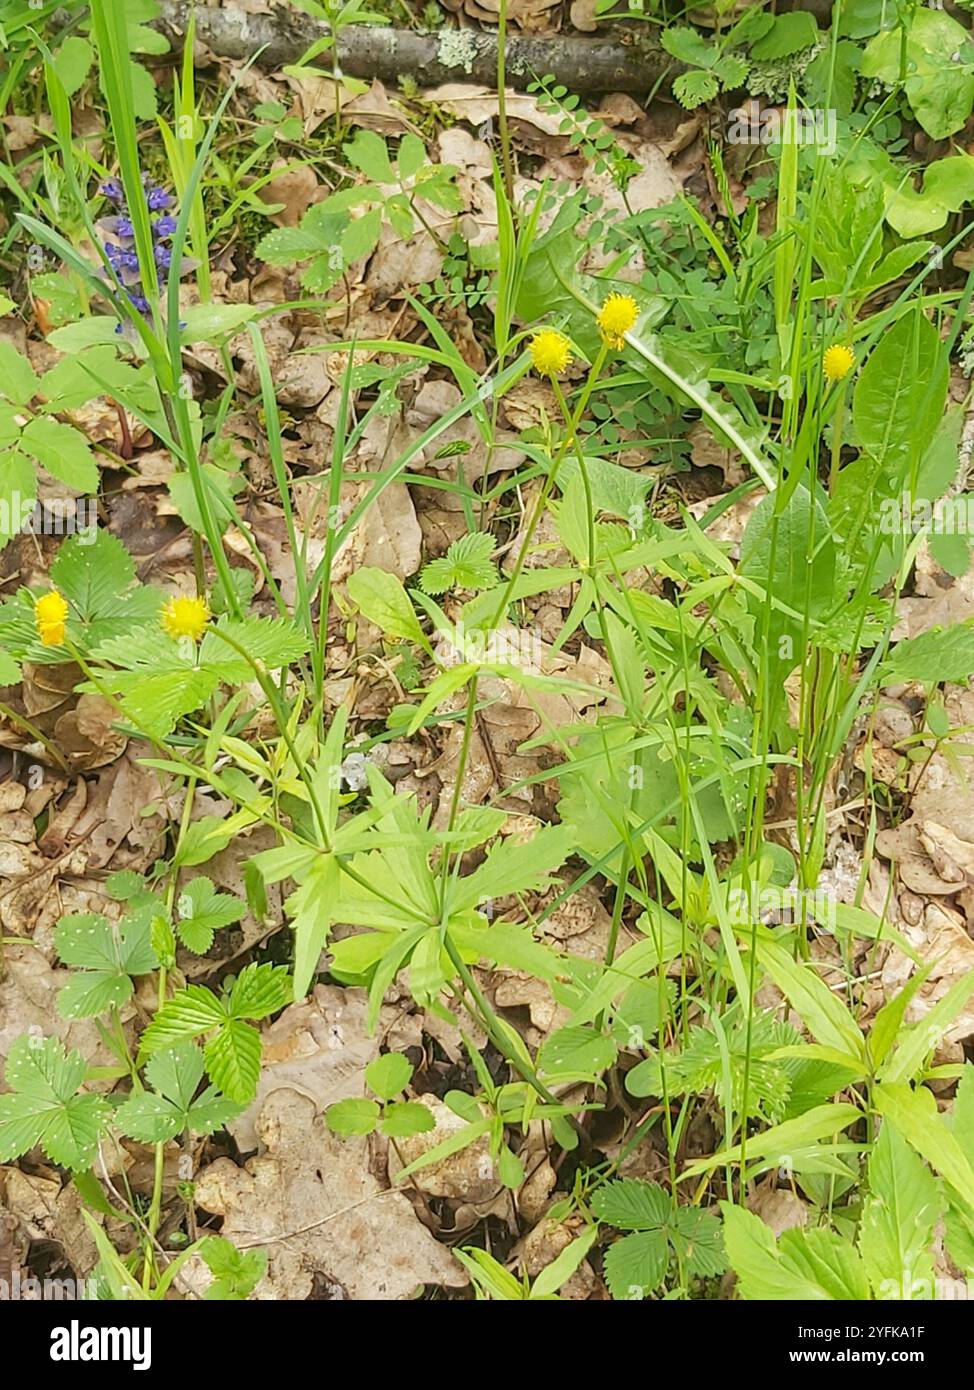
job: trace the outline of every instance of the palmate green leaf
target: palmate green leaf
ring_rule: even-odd
[[[342,876],[338,862],[333,855],[322,855],[317,857],[300,886],[286,900],[285,907],[295,933],[293,995],[295,1002],[306,996],[318,967],[320,955],[327,942]]]
[[[640,1299],[657,1288],[665,1277],[669,1261],[669,1246],[665,1233],[661,1230],[635,1233],[624,1237],[609,1247],[604,1256],[604,1275],[612,1297],[617,1301]]]
[[[529,840],[519,840],[515,837],[499,840],[489,851],[485,861],[474,873],[459,880],[451,894],[451,908],[456,911],[477,906],[484,901],[509,894],[543,888],[554,870],[562,865],[575,848],[572,832],[566,826],[548,826],[538,830]]]
[[[120,1008],[133,994],[133,977],[147,974],[158,968],[159,962],[152,947],[149,917],[127,918],[116,931],[104,917],[91,914],[75,914],[60,920],[55,932],[55,943],[60,959],[77,969],[58,994],[58,1011],[66,1018],[95,1017],[111,1008]]]
[[[933,1284],[933,1262],[931,1248],[935,1229],[941,1214],[942,1203],[937,1183],[927,1167],[889,1123],[883,1125],[869,1160],[868,1171],[869,1195],[864,1204],[858,1235],[859,1250],[874,1294],[881,1299],[912,1299],[916,1290],[929,1290]]]
[[[246,911],[246,904],[229,894],[219,892],[209,878],[200,876],[191,881],[181,892],[177,900],[177,932],[184,945],[196,954],[202,954],[211,948],[215,931],[241,920]]]
[[[50,1161],[77,1171],[88,1169],[96,1155],[99,1136],[111,1108],[104,1096],[77,1093],[88,1068],[80,1052],[65,1053],[62,1044],[55,1038],[39,1040],[23,1035],[13,1043],[7,1057],[5,1077],[13,1093],[0,1096],[0,1162],[7,1162],[40,1143]]]
[[[98,643],[92,654],[98,661],[122,669],[100,672],[99,679],[108,689],[120,696],[123,709],[132,721],[154,737],[162,739],[172,731],[180,717],[195,710],[215,693],[221,678],[218,672],[197,669],[192,652],[174,641],[156,624]],[[230,679],[247,679],[240,674]]]
[[[476,532],[460,537],[451,544],[445,556],[428,563],[421,572],[420,587],[428,594],[437,595],[454,588],[471,590],[493,588],[499,581],[496,566],[491,558],[496,545],[494,538],[486,533]]]
[[[449,931],[455,944],[465,950],[477,951],[480,957],[494,964],[531,974],[539,979],[552,983],[565,973],[564,958],[534,937],[530,924],[520,925],[503,921],[485,924],[481,918],[474,925],[468,920],[451,917]]]
[[[268,1261],[267,1250],[238,1251],[231,1241],[222,1237],[210,1236],[201,1243],[199,1251],[201,1257],[214,1276],[214,1282],[204,1293],[203,1297],[208,1300],[221,1300],[238,1301],[245,1300],[253,1291],[265,1274]]]

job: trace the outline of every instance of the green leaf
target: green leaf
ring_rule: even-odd
[[[84,621],[114,614],[125,607],[119,604],[119,597],[136,584],[135,564],[122,542],[108,531],[102,529],[91,539],[75,536],[68,538],[60,548],[50,568],[51,583],[62,592]]]
[[[261,1019],[283,1007],[289,996],[289,975],[286,967],[255,963],[246,967],[237,978],[232,987],[228,999],[227,1007],[230,1018],[242,1018]]]
[[[915,637],[898,642],[881,668],[879,679],[884,683],[918,681],[931,685],[944,681],[965,685],[968,678],[974,671],[974,628],[962,623],[946,628],[934,628]]]
[[[632,1231],[652,1230],[667,1225],[672,1209],[671,1198],[659,1184],[629,1178],[611,1181],[599,1187],[592,1197],[592,1206],[599,1218],[623,1230]]]
[[[398,1053],[386,1053],[373,1060],[367,1067],[365,1073],[365,1080],[369,1089],[382,1100],[390,1101],[403,1092],[411,1079],[413,1067],[406,1057]]]
[[[945,405],[949,369],[936,328],[919,312],[914,312],[904,316],[885,332],[859,375],[853,395],[853,420],[859,445],[877,462],[890,485],[898,487],[928,441],[934,437]]]
[[[445,557],[433,561],[423,567],[419,583],[425,593],[435,595],[454,589],[490,589],[500,582],[496,567],[491,559],[496,543],[493,537],[485,533],[476,532],[461,537],[450,545]]]
[[[94,57],[92,46],[84,37],[72,34],[65,39],[53,57],[53,67],[69,98],[81,89],[89,73]]]
[[[40,388],[40,382],[27,357],[18,351],[8,339],[0,339],[0,395],[15,405],[25,405],[37,395]]]
[[[875,1088],[873,1098],[876,1109],[894,1127],[907,1143],[941,1175],[953,1190],[961,1205],[970,1212],[974,1211],[974,1167],[957,1138],[948,1128],[938,1111],[934,1095],[924,1087],[913,1089],[906,1085],[885,1083]]]
[[[205,303],[188,306],[182,310],[182,322],[180,330],[180,341],[186,345],[203,342],[208,343],[219,343],[229,335],[235,333],[258,314],[258,308],[254,305]]]
[[[95,1157],[100,1133],[110,1111],[110,1105],[103,1096],[77,1093],[87,1070],[83,1056],[77,1051],[66,1054],[60,1042],[53,1038],[38,1040],[23,1035],[11,1045],[7,1058],[5,1076],[12,1093],[0,1096],[0,1162],[7,1162],[39,1144],[51,1162],[79,1171],[89,1168]]]
[[[133,1094],[116,1112],[115,1122],[124,1133],[144,1143],[161,1143],[187,1130],[200,1134],[211,1134],[240,1113],[241,1106],[225,1098],[213,1087],[208,1087],[198,1099],[193,1099],[203,1075],[204,1063],[202,1054],[191,1042],[153,1055],[146,1068],[146,1077],[154,1088],[154,1093]]]
[[[289,619],[250,617],[239,621],[223,618],[207,631],[200,648],[200,664],[211,668],[222,680],[232,683],[242,680],[253,680],[253,668],[230,644],[227,638],[246,651],[252,661],[261,663],[270,670],[278,669],[300,659],[309,649],[309,640]]]
[[[80,492],[93,493],[98,489],[99,475],[96,460],[85,437],[71,426],[44,416],[35,416],[26,424],[21,437],[21,447],[36,459],[55,479]]]
[[[869,42],[863,55],[860,72],[865,79],[878,79],[891,86],[898,84],[902,70],[907,73],[904,89],[915,116],[925,131],[935,140],[945,139],[960,129],[974,107],[974,77],[971,73],[970,33],[958,21],[942,11],[920,7],[911,13],[905,29],[898,25],[885,29]]]
[[[385,140],[374,131],[360,129],[356,133],[354,139],[342,147],[347,159],[374,183],[384,185],[396,184],[397,180],[390,161]]]
[[[88,914],[77,914],[61,919],[55,931],[55,945],[61,960],[77,969],[58,994],[58,1010],[65,1018],[80,1018],[97,1016],[111,1008],[120,1008],[134,993],[132,977],[147,974],[158,968],[158,961],[151,945],[149,919],[142,917],[127,918],[117,930],[102,916]]]
[[[348,593],[365,617],[387,634],[412,642],[430,651],[429,645],[408,595],[400,580],[392,574],[374,567],[364,567],[352,572],[347,582]]]
[[[704,70],[695,70],[679,74],[673,81],[673,94],[684,108],[692,110],[714,99],[719,91],[719,80],[713,72]]]
[[[597,1080],[616,1060],[617,1048],[613,1039],[589,1026],[571,1026],[555,1030],[543,1044],[538,1057],[540,1069],[547,1078],[559,1080]]]
[[[230,1100],[246,1104],[255,1097],[260,1071],[261,1041],[258,1029],[238,1019],[232,1019],[224,1023],[203,1048],[207,1070],[213,1081]]]
[[[785,948],[775,943],[761,941],[758,946],[759,961],[794,1008],[817,1041],[842,1056],[853,1071],[865,1064],[865,1046],[863,1037],[849,1009],[809,966],[796,964]]]
[[[181,892],[177,900],[177,932],[184,945],[197,954],[203,954],[211,948],[215,931],[241,920],[246,910],[245,903],[231,895],[219,892],[209,878],[201,876],[192,880]]]
[[[611,1245],[604,1256],[604,1273],[610,1292],[615,1300],[640,1299],[657,1288],[665,1276],[669,1260],[669,1246],[663,1231],[645,1231],[629,1235]]]
[[[432,1131],[435,1127],[435,1120],[429,1108],[417,1102],[394,1102],[385,1106],[382,1120],[379,1127],[383,1133],[389,1137],[396,1138],[408,1137],[415,1134]]]
[[[319,957],[327,942],[332,920],[332,909],[338,890],[341,874],[337,860],[331,855],[322,855],[317,858],[301,884],[286,901],[285,908],[291,919],[295,934],[293,994],[295,1002],[306,996],[318,967]],[[360,939],[350,937],[343,945]]]
[[[864,1302],[869,1299],[869,1288],[861,1262],[851,1244],[832,1232],[824,1229],[807,1232],[787,1230],[777,1244],[771,1231],[756,1215],[739,1206],[721,1201],[724,1225],[724,1240],[730,1265],[737,1274],[740,1294],[746,1300],[790,1300],[811,1301],[851,1299]]]
[[[228,1239],[216,1236],[209,1236],[200,1243],[199,1254],[214,1276],[214,1282],[204,1293],[203,1297],[208,1300],[220,1300],[239,1301],[246,1300],[266,1273],[268,1254],[266,1250],[239,1251]]]
[[[378,1104],[374,1100],[363,1098],[350,1098],[328,1106],[324,1116],[329,1129],[338,1136],[344,1138],[369,1134],[375,1129],[381,1112]]]
[[[751,46],[751,56],[760,61],[777,60],[791,55],[816,44],[819,38],[818,26],[813,15],[805,11],[776,15],[773,27]]]
[[[937,1184],[926,1165],[917,1157],[891,1124],[883,1125],[870,1157],[868,1169],[869,1196],[864,1203],[858,1236],[859,1248],[867,1275],[877,1299],[911,1299],[915,1287],[932,1287],[933,1269],[931,1247],[942,1204]]]
[[[3,448],[3,465],[0,471],[0,546],[5,545],[14,535],[18,534],[33,514],[36,498],[36,486],[34,470],[29,459],[15,449]]]

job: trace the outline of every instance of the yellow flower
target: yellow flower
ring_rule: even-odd
[[[823,369],[826,379],[833,383],[838,382],[845,378],[855,364],[855,357],[850,348],[844,345],[834,344],[826,349],[823,358]]]
[[[205,598],[199,597],[177,596],[169,600],[163,607],[161,613],[161,622],[167,633],[174,638],[190,637],[197,642],[202,636],[211,615]]]
[[[69,609],[67,601],[55,588],[36,599],[34,605],[35,623],[43,646],[58,646],[64,642],[66,633],[66,620]]]
[[[624,335],[634,327],[638,316],[638,307],[633,297],[612,292],[605,301],[597,317],[598,325],[604,340],[610,347],[619,350],[625,346]]]
[[[533,336],[529,348],[533,367],[538,374],[544,376],[555,376],[563,372],[571,365],[572,359],[571,345],[565,336],[556,330],[545,328]]]

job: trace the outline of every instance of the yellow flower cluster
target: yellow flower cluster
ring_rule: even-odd
[[[34,606],[35,623],[41,642],[45,646],[59,646],[64,642],[66,633],[66,621],[69,610],[68,603],[59,591],[52,589],[36,600]]]
[[[533,367],[538,374],[544,376],[556,376],[562,373],[571,365],[572,359],[571,345],[566,337],[555,329],[544,328],[533,336],[529,348]]]
[[[605,344],[620,351],[625,345],[625,334],[633,328],[638,317],[638,306],[632,297],[614,292],[607,297],[597,317],[597,322]]]
[[[206,599],[202,597],[177,596],[170,599],[161,610],[161,623],[166,632],[175,639],[188,637],[195,641],[199,641],[203,634],[211,616]]]
[[[838,382],[846,377],[855,364],[855,357],[850,348],[844,345],[834,344],[827,348],[823,356],[823,371],[827,380],[832,383]]]

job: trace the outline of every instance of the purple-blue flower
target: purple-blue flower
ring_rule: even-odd
[[[103,234],[102,244],[108,262],[134,308],[143,315],[149,313],[150,303],[142,277],[135,242],[135,232],[123,186],[118,179],[108,179],[101,186],[100,191],[118,211],[113,215],[100,219],[97,225]],[[142,181],[147,209],[151,212],[162,212],[161,216],[151,220],[157,281],[161,289],[172,264],[172,248],[167,244],[177,228],[176,218],[165,210],[173,204],[172,195],[143,174]],[[179,269],[180,276],[193,268],[195,262],[184,259]]]

